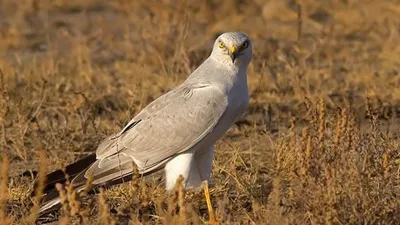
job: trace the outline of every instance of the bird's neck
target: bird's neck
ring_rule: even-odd
[[[185,82],[193,82],[193,81],[197,82],[208,83],[214,85],[218,85],[216,86],[222,85],[228,88],[235,85],[236,82],[243,82],[244,79],[247,85],[247,65],[240,64],[236,65],[231,63],[226,63],[216,60],[212,57],[209,57],[206,61],[197,68],[188,78]]]
[[[213,82],[216,85],[220,85],[224,86],[224,89],[228,91],[235,86],[239,85],[243,85],[247,86],[247,65],[238,64],[240,65],[232,64],[227,64],[218,62],[214,64],[219,66],[216,67],[219,71],[211,76],[210,77],[210,78]]]

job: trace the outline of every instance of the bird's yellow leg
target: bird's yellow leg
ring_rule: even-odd
[[[209,224],[217,224],[217,222],[215,218],[214,210],[213,210],[210,198],[210,196],[208,187],[208,183],[206,179],[204,182],[203,180],[203,185],[204,193],[207,205],[209,216]]]

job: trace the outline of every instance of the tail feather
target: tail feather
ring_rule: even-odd
[[[85,172],[96,160],[96,155],[93,153],[73,163],[66,166],[65,170],[57,170],[51,173],[46,176],[46,181],[45,186],[43,192],[45,196],[42,201],[42,205],[40,209],[40,214],[44,214],[59,209],[56,207],[60,202],[59,193],[56,188],[56,184],[59,183],[64,184],[67,180],[67,176],[70,181],[80,174]],[[33,196],[36,191],[35,191],[38,187],[37,181],[34,186],[34,191],[30,194]]]
[[[119,171],[109,172],[102,174],[100,174],[98,178],[93,178],[93,183],[90,190],[95,190],[101,187],[107,187],[129,181],[132,179],[132,169],[128,170],[130,171],[124,170],[122,175],[117,178],[113,179],[107,179],[110,177],[114,177],[116,172],[120,173]],[[42,215],[59,209],[60,203],[61,201],[58,190],[54,189],[48,191],[42,201],[42,204],[40,208],[40,214]],[[82,191],[86,187],[87,179],[85,176],[86,169],[78,174],[72,181],[72,185],[74,189],[78,192]],[[91,194],[96,192],[90,192]]]
[[[55,189],[55,185],[58,183],[64,183],[67,181],[66,174],[68,175],[68,179],[71,180],[78,175],[84,170],[86,169],[96,161],[96,155],[93,153],[73,163],[66,166],[65,170],[57,170],[51,173],[46,176],[46,184],[43,190],[44,193],[46,194],[51,191]],[[34,190],[36,190],[38,183],[35,183],[34,188]],[[34,195],[35,191],[34,191],[33,190],[32,195]]]
[[[132,164],[133,161],[121,163],[116,163],[106,168],[104,166],[100,167],[99,165],[100,161],[96,159],[96,154],[92,154],[71,164],[66,167],[65,172],[62,170],[55,171],[47,175],[47,182],[44,189],[45,198],[43,198],[40,210],[40,214],[43,215],[58,209],[59,208],[60,198],[59,193],[56,188],[56,184],[59,183],[63,184],[67,181],[66,174],[71,182],[73,188],[79,192],[85,188],[88,179],[87,174],[94,174],[91,178],[92,190],[101,187],[107,187],[129,181],[131,180],[133,171]],[[162,168],[162,166],[146,173],[140,175],[145,178],[150,175],[154,175],[158,176]],[[36,183],[35,187],[37,187]]]

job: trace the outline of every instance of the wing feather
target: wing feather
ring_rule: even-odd
[[[209,85],[189,84],[184,84],[162,96],[151,103],[129,122],[122,131],[102,142],[98,148],[96,153],[99,160],[98,170],[110,169],[111,165],[118,166],[119,155],[123,155],[124,160],[123,164],[125,164],[125,158],[129,157],[137,164],[138,168],[143,174],[157,168],[164,163],[171,157],[175,155],[188,150],[202,140],[206,135],[212,131],[222,116],[226,109],[228,102],[226,94]]]

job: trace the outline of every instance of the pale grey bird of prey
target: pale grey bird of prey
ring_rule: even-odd
[[[184,179],[183,184],[185,188],[197,188],[203,186],[210,215],[210,223],[215,221],[209,197],[208,188],[214,152],[214,145],[239,118],[248,107],[249,99],[247,80],[247,69],[252,57],[252,46],[249,38],[246,34],[239,32],[228,32],[222,34],[216,39],[211,54],[183,83],[156,99],[141,111],[119,132],[105,139],[98,147],[96,152],[66,167],[66,171],[73,186],[78,191],[83,190],[90,173],[93,187],[119,183],[129,180],[132,176],[132,162],[137,166],[139,173],[145,176],[161,169],[165,169],[166,190],[172,189],[181,174]],[[60,170],[47,175],[47,182],[44,190],[45,196],[39,211],[44,212],[59,204],[60,200],[54,184],[65,182],[65,174]]]

